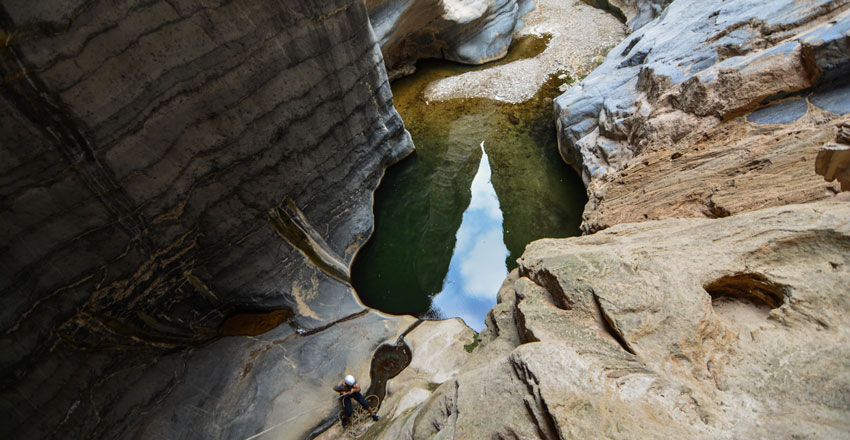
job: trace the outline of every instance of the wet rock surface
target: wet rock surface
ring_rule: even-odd
[[[3,87],[0,93],[2,148],[0,287],[2,294],[0,369],[3,373],[0,403],[2,438],[244,438],[286,422],[294,438],[333,414],[332,386],[346,370],[367,378],[371,351],[387,340],[393,341],[411,321],[364,313],[345,277],[350,259],[372,229],[371,195],[385,167],[412,151],[411,141],[391,103],[391,92],[363,3],[342,0],[319,3],[185,2],[53,3],[4,2],[0,10]]]
[[[850,389],[846,284],[850,281],[850,231],[846,224],[850,204],[832,201],[765,209],[722,219],[678,219],[619,225],[587,237],[532,242],[499,293],[500,303],[492,310],[481,343],[452,379],[444,381],[423,403],[378,432],[373,438],[489,438],[497,437],[542,438],[650,437],[727,438],[835,438],[849,430],[846,389]],[[481,415],[481,407],[494,416]]]

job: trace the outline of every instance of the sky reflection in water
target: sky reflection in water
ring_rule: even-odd
[[[491,180],[491,170],[483,141],[481,145],[482,154],[477,171],[471,185],[471,200],[462,217],[462,222],[456,234],[456,241],[448,272],[442,286],[442,290],[433,298],[432,309],[442,317],[458,316],[477,332],[484,329],[484,318],[487,312],[496,302],[496,293],[508,273],[505,260],[509,253],[503,239],[503,216],[497,195]],[[442,310],[452,311],[444,314]]]
[[[487,313],[495,303],[499,288],[510,270],[514,269],[527,244],[543,237],[557,238],[579,235],[582,209],[587,201],[582,180],[561,158],[558,152],[555,123],[552,117],[552,99],[558,95],[561,80],[552,76],[533,99],[519,104],[509,104],[483,99],[458,99],[428,103],[423,100],[425,86],[436,80],[464,72],[471,68],[435,60],[417,63],[417,74],[393,81],[393,101],[416,146],[416,152],[388,169],[375,193],[373,235],[357,253],[352,266],[352,284],[365,305],[390,314],[408,314],[427,319],[459,317],[476,330],[481,330]]]

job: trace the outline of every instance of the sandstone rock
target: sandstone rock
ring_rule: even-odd
[[[370,351],[384,338],[395,339],[409,320],[358,314],[363,311],[343,273],[372,228],[371,195],[385,167],[412,151],[412,143],[391,103],[391,92],[363,3],[351,1],[265,3],[247,2],[31,2],[12,0],[0,5],[0,68],[5,82],[0,95],[2,143],[0,210],[1,372],[2,438],[122,438],[163,436],[167,438],[243,438],[270,427],[294,406],[316,410],[298,420],[296,437],[331,415],[326,411],[335,401],[321,392],[344,366],[362,373],[368,365]],[[242,336],[215,342],[225,321],[224,334],[254,334],[284,320],[268,349],[255,356],[258,340]],[[229,320],[233,315],[258,317],[263,323]],[[342,331],[349,317],[357,329]],[[311,376],[301,372],[324,362]],[[284,209],[287,196],[295,208]],[[289,337],[297,329],[307,335]]]
[[[416,60],[426,58],[440,58],[470,64],[481,64],[504,56],[511,42],[514,31],[521,26],[521,17],[534,8],[534,1],[527,0],[366,0],[371,23],[383,53],[390,79],[412,73]]]
[[[847,285],[850,281],[850,203],[816,202],[761,210],[721,219],[678,219],[618,225],[594,235],[560,240],[540,240],[529,245],[500,294],[500,306],[513,308],[513,323],[522,340],[501,341],[497,331],[508,336],[506,315],[490,321],[487,336],[454,379],[443,383],[425,403],[397,420],[374,438],[838,438],[849,430],[850,357]]]
[[[412,356],[411,363],[397,376],[389,381],[384,399],[381,405],[379,413],[384,420],[372,427],[370,433],[381,431],[384,438],[401,438],[407,422],[397,422],[390,424],[390,420],[402,420],[416,407],[431,397],[431,393],[444,382],[452,380],[471,356],[463,346],[473,343],[474,331],[467,327],[462,320],[457,318],[441,321],[423,321],[404,336],[404,341],[411,350]],[[318,440],[339,438],[343,433],[339,426],[335,426],[316,438]]]
[[[850,190],[850,124],[845,124],[841,126],[834,142],[829,143],[822,148],[818,153],[815,164],[815,169],[818,174],[824,177],[825,181],[831,181],[837,179],[841,185],[841,190],[846,191]]]
[[[624,169],[593,180],[588,187],[589,199],[583,214],[582,231],[590,233],[618,224],[666,218],[699,217],[718,218],[762,208],[829,198],[839,192],[839,184],[826,182],[812,171],[821,147],[835,137],[836,124],[850,121],[850,115],[836,116],[812,106],[804,99],[809,109],[807,115],[791,124],[752,124],[741,118],[687,136],[670,147],[656,147],[628,161]]]
[[[850,73],[850,43],[846,34],[850,26],[850,7],[845,2],[823,0],[816,2],[741,0],[717,3],[681,0],[669,5],[660,17],[637,31],[612,50],[605,62],[586,79],[555,100],[560,154],[580,171],[587,184],[593,178],[622,169],[629,159],[657,146],[670,146],[688,134],[705,130],[794,93],[811,94],[828,95],[837,88],[843,90],[843,81]],[[825,109],[843,115],[847,110]]]

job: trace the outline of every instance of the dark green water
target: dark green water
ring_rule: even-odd
[[[581,213],[586,200],[585,190],[578,175],[562,161],[557,151],[552,105],[559,82],[553,77],[532,100],[516,105],[485,99],[463,99],[426,103],[423,96],[424,87],[432,81],[476,68],[437,61],[420,62],[415,75],[400,79],[393,84],[394,102],[413,138],[416,152],[388,170],[375,195],[375,230],[372,237],[358,254],[352,269],[352,282],[362,301],[369,306],[391,314],[408,314],[432,318],[461,317],[472,329],[481,330],[486,313],[495,303],[498,288],[529,242],[543,237],[564,237],[578,235]],[[523,51],[538,50],[546,41],[525,40],[518,43]]]

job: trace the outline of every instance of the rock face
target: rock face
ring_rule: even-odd
[[[771,208],[721,219],[678,219],[619,225],[590,236],[559,240],[540,240],[530,245],[499,293],[500,303],[491,310],[481,344],[452,378],[446,378],[424,403],[374,431],[375,438],[721,438],[840,438],[850,430],[850,351],[848,326],[850,269],[850,204],[833,201]]]
[[[673,0],[610,0],[610,5],[619,9],[627,19],[627,24],[632,31],[639,29],[657,17],[661,15],[664,10]]]
[[[511,42],[514,31],[521,26],[521,17],[535,7],[533,0],[366,0],[371,23],[382,50],[389,75],[391,79],[412,73],[416,60],[426,58],[438,58],[470,64],[481,64],[504,56]]]
[[[771,1],[737,0],[718,4],[693,0],[680,0],[669,5],[658,19],[641,28],[612,50],[605,62],[585,80],[556,100],[559,130],[559,144],[563,157],[581,172],[586,183],[596,177],[623,169],[633,157],[652,149],[675,144],[691,133],[699,133],[754,110],[796,97],[807,97],[809,103],[833,114],[847,114],[846,105],[832,105],[846,95],[841,82],[850,76],[850,39],[847,35],[850,24],[850,5],[843,1],[800,2],[792,0]],[[781,108],[772,111],[782,113],[789,110]]]
[[[839,128],[839,132],[836,137],[835,142],[831,142],[824,146],[818,153],[815,165],[817,174],[822,175],[826,181],[831,181],[837,179],[841,186],[841,191],[850,191],[850,124],[845,124]]]
[[[0,93],[2,144],[0,288],[2,301],[0,353],[2,438],[243,438],[283,424],[295,405],[306,414],[285,426],[299,439],[326,417],[335,417],[335,400],[314,390],[329,386],[348,369],[367,383],[369,354],[382,341],[395,339],[411,322],[363,311],[346,280],[348,263],[371,230],[371,194],[386,166],[412,151],[412,143],[391,103],[391,93],[364,4],[355,1],[299,2],[50,2],[38,4],[15,0],[0,5],[0,67],[5,81]],[[245,338],[284,324],[262,338]]]

